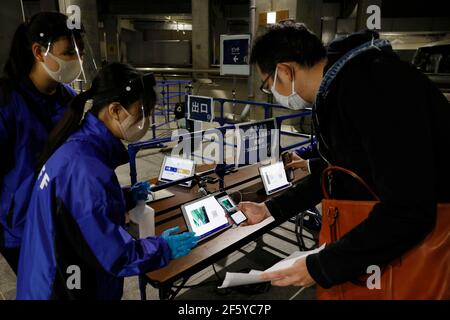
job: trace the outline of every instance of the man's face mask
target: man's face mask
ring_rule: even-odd
[[[288,96],[281,95],[276,89],[277,73],[279,67],[276,67],[273,84],[271,88],[271,91],[274,97],[278,102],[278,103],[287,108],[294,110],[301,110],[307,108],[311,106],[311,104],[305,101],[300,95],[295,92],[295,75],[293,70],[292,91],[292,93]]]
[[[144,110],[143,106],[141,106],[142,115],[131,115],[126,109],[122,107],[126,114],[127,114],[127,118],[123,122],[119,123],[119,128],[123,136],[123,139],[129,142],[135,142],[143,138],[148,130],[149,126],[149,118],[145,117]]]

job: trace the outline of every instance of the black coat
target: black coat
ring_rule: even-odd
[[[364,273],[369,265],[385,265],[401,255],[424,238],[434,226],[436,219],[436,203],[441,202],[450,202],[450,156],[450,104],[439,90],[425,75],[409,64],[401,61],[394,53],[372,50],[357,57],[346,65],[337,76],[323,105],[317,112],[320,131],[329,148],[323,150],[331,164],[341,166],[356,172],[369,184],[381,199],[365,221],[343,237],[320,252],[307,258],[308,271],[318,284],[325,288],[353,279]],[[275,219],[284,220],[321,202],[320,175],[326,164],[317,158],[311,164],[312,173],[290,190],[266,203]],[[337,174],[333,179],[333,197],[341,199],[371,199],[369,194],[349,178]],[[333,43],[328,49],[328,62],[325,71],[341,56],[353,48],[371,39],[369,34],[357,34]]]

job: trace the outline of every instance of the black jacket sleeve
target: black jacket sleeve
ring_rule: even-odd
[[[265,202],[272,216],[277,220],[286,220],[299,213],[315,206],[322,200],[322,194],[320,182],[321,180],[321,174],[326,166],[326,162],[319,158],[312,158],[310,161],[310,166],[311,174],[302,179],[299,183],[292,188],[278,196],[275,197]]]
[[[381,200],[373,209],[368,218],[338,241],[329,245],[319,253],[307,257],[307,267],[309,272],[319,285],[325,288],[348,281],[366,273],[369,265],[377,265],[381,267],[399,257],[426,236],[434,225],[436,217],[436,207],[435,188],[436,174],[434,164],[433,130],[429,102],[422,75],[407,65],[392,58],[386,58],[359,68],[352,68],[344,73],[339,83],[338,103],[348,119],[347,125],[354,127],[356,139],[360,144],[369,165],[375,189]]]
[[[323,160],[320,158],[312,158],[310,159],[309,160],[309,166],[311,174],[320,176],[327,166],[327,163]]]

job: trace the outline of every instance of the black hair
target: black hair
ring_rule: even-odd
[[[303,24],[290,21],[284,21],[276,24],[270,27],[266,33],[258,37],[255,41],[251,52],[250,63],[257,64],[261,72],[269,74],[274,73],[277,63],[292,61],[296,62],[304,67],[311,67],[326,57],[326,50],[320,39]]]
[[[69,136],[80,128],[87,101],[92,99],[92,108],[88,111],[97,116],[102,109],[113,102],[119,102],[124,108],[128,109],[130,105],[138,101],[142,101],[144,109],[145,116],[148,116],[154,107],[157,99],[155,90],[153,88],[156,84],[153,74],[143,75],[130,65],[117,62],[113,62],[104,66],[98,73],[93,80],[90,89],[79,94],[72,100],[67,111],[52,131],[42,153],[39,158],[37,168],[39,171],[55,150],[65,142]]]
[[[32,47],[33,43],[38,43],[45,47],[63,37],[70,37],[74,36],[76,40],[80,39],[84,29],[69,29],[67,25],[67,16],[61,13],[55,12],[41,12],[32,16],[28,22],[21,23],[16,30],[11,43],[9,55],[3,69],[3,73],[0,79],[0,104],[4,105],[8,103],[10,99],[11,92],[23,79],[29,75],[35,61],[32,51]]]

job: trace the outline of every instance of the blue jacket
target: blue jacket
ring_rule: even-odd
[[[103,123],[90,113],[87,113],[81,129],[73,134],[49,159],[42,170],[35,184],[24,230],[17,283],[17,299],[120,299],[123,291],[123,277],[143,273],[166,266],[170,259],[170,250],[165,240],[159,237],[151,237],[135,241],[125,229],[125,203],[123,193],[114,171],[116,167],[129,161],[127,152],[121,141],[113,136]],[[73,271],[74,266],[80,270],[80,289],[73,289]]]
[[[0,161],[0,246],[10,247],[19,247],[25,216],[31,193],[36,177],[36,164],[38,155],[42,151],[50,131],[61,118],[65,111],[69,102],[76,93],[68,86],[59,85],[55,94],[51,96],[40,93],[34,86],[31,81],[28,79],[20,84],[20,89],[26,93],[30,100],[34,101],[33,105],[29,105],[23,95],[16,90],[12,92],[10,102],[0,106],[0,149],[2,153]]]

